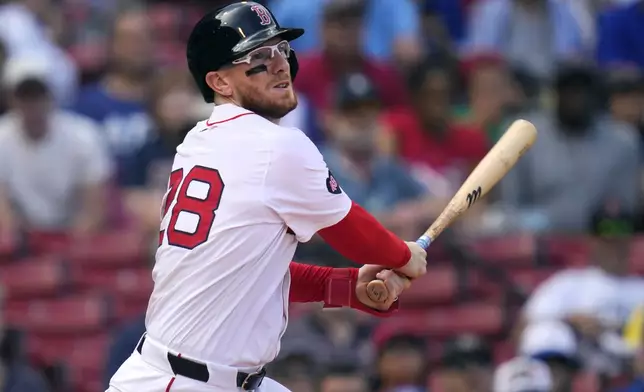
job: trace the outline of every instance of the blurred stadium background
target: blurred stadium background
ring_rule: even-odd
[[[268,373],[295,392],[491,392],[495,367],[518,355],[545,361],[556,385],[543,391],[644,391],[644,349],[641,344],[644,327],[644,269],[642,140],[644,128],[644,0],[271,0],[265,1],[283,26],[307,28],[306,36],[293,43],[302,64],[296,85],[301,105],[283,121],[300,128],[318,144],[345,191],[404,239],[415,240],[510,122],[519,116],[533,121],[540,131],[540,141],[493,193],[439,239],[429,252],[429,272],[402,297],[402,311],[383,322],[348,310],[319,311],[319,306],[294,306],[280,356]],[[187,73],[183,43],[202,12],[227,1],[45,0],[4,0],[0,2],[0,350],[0,392],[102,392],[112,374],[130,353],[144,330],[143,318],[152,283],[150,274],[158,228],[160,200],[166,188],[174,149],[196,121],[207,117],[212,108],[202,103]],[[298,260],[337,266],[349,263],[316,239],[298,249]],[[522,391],[508,384],[496,391]]]

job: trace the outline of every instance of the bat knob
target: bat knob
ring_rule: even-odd
[[[370,299],[375,302],[379,303],[383,303],[387,301],[389,295],[388,290],[385,284],[382,280],[374,280],[369,282],[367,286],[367,294]]]

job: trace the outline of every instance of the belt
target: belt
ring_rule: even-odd
[[[178,375],[202,382],[208,382],[210,375],[207,365],[184,358],[179,355],[175,355],[168,352],[167,359],[174,374]],[[238,387],[245,391],[253,391],[259,388],[266,374],[266,371],[263,367],[260,371],[253,373],[238,372],[236,379]],[[141,354],[146,337],[144,335],[135,349]]]

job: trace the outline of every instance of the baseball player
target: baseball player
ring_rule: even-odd
[[[132,354],[111,379],[109,392],[173,392],[288,391],[283,386],[265,376],[264,366],[278,355],[281,337],[287,327],[289,302],[323,302],[326,307],[350,307],[379,316],[389,315],[397,306],[396,297],[411,283],[400,275],[414,279],[426,272],[426,252],[418,245],[401,241],[343,193],[314,144],[299,129],[279,127],[279,120],[298,105],[292,84],[297,72],[297,60],[288,43],[305,33],[302,29],[281,28],[269,10],[254,2],[240,2],[209,12],[196,24],[187,44],[188,66],[206,102],[215,104],[210,118],[195,125],[177,151],[162,208],[162,222],[153,274],[154,286],[146,314],[146,331]],[[291,261],[298,243],[309,241],[316,233],[344,256],[364,266],[360,268],[337,269],[300,264]],[[376,278],[386,281],[390,294],[384,303],[372,302],[366,294],[366,284]]]

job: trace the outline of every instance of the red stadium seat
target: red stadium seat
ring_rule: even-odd
[[[8,300],[50,296],[61,293],[68,285],[67,272],[65,263],[55,256],[45,256],[32,258],[1,266],[0,269],[0,286],[4,287]]]
[[[114,299],[113,306],[114,317],[117,321],[121,323],[131,320],[140,316],[145,313],[148,304],[149,298],[141,299],[132,299],[124,297],[118,297]]]
[[[69,248],[70,242],[70,238],[68,234],[63,232],[45,232],[34,231],[27,233],[27,243],[28,249],[31,254],[41,255],[46,254],[64,254]]]
[[[15,253],[18,247],[18,240],[17,236],[11,235],[0,235],[0,262],[9,261]]]
[[[644,273],[644,236],[634,236],[631,241],[631,249],[629,261],[629,269],[632,273],[639,274]]]
[[[526,234],[524,235],[509,236],[489,238],[478,241],[472,245],[473,250],[481,257],[492,264],[517,265],[532,265],[536,260],[536,253],[537,245],[536,238],[532,235]]]
[[[49,335],[31,335],[28,340],[30,356],[46,363],[55,363],[63,360],[68,366],[71,382],[76,386],[76,390],[91,390],[84,388],[92,387],[94,391],[103,390],[101,385],[105,362],[111,340],[107,334],[101,333],[84,336],[53,337]]]
[[[416,334],[434,337],[446,338],[465,333],[472,333],[482,335],[495,335],[502,331],[504,324],[504,313],[501,307],[495,304],[481,303],[473,303],[438,309],[432,309],[425,311],[401,311],[399,315],[383,321],[375,330],[374,337],[376,344],[380,344],[387,339],[397,334],[404,333]]]
[[[145,267],[133,268],[121,268],[117,269],[97,268],[87,265],[76,265],[72,267],[72,272],[76,286],[84,291],[95,291],[95,290],[107,292],[116,297],[123,297],[127,299],[140,300],[147,300],[152,292],[153,283],[150,269]]]
[[[24,301],[10,301],[6,304],[5,315],[8,324],[16,326],[30,332],[67,333],[72,334],[76,333],[97,331],[102,329],[110,319],[109,301],[103,296],[79,296],[61,299]]]
[[[428,269],[427,274],[415,280],[411,287],[402,294],[400,299],[401,305],[406,308],[423,306],[443,303],[447,303],[454,300],[458,292],[458,275],[454,268],[449,265],[444,267],[436,267]]]
[[[94,236],[74,241],[73,245],[69,250],[68,256],[73,264],[87,264],[95,266],[117,267],[126,266],[145,266],[150,258],[150,251],[149,242],[143,234],[137,231],[124,230]]]
[[[573,386],[573,392],[598,392],[600,389],[600,384],[597,375],[590,373],[584,373],[577,376],[575,379]]]
[[[572,267],[575,266],[583,266],[588,265],[591,248],[588,237],[578,236],[553,236],[551,237],[546,237],[542,239],[542,245],[545,250],[550,264]]]
[[[516,351],[515,344],[510,341],[503,341],[495,344],[493,350],[495,363],[501,363],[509,360],[516,356]]]
[[[531,292],[547,279],[557,272],[557,269],[547,268],[549,269],[528,269],[513,271],[509,273],[511,278],[515,284],[524,290],[524,292],[529,293]]]

